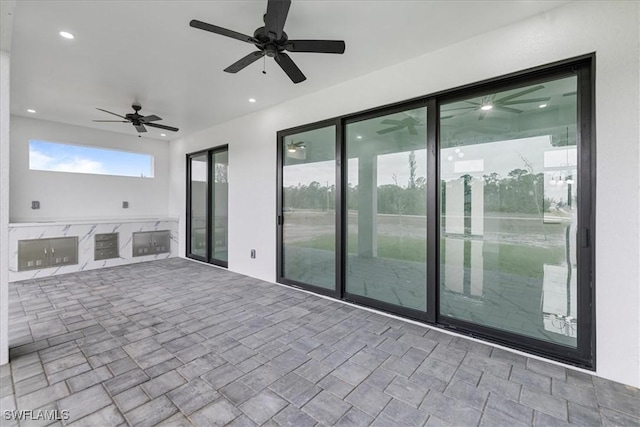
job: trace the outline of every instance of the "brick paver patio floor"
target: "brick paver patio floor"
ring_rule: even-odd
[[[21,421],[19,425],[130,426],[212,426],[217,425],[266,426],[407,426],[640,425],[640,390],[421,326],[289,288],[186,260],[176,258],[13,283],[10,287],[10,364],[1,367],[1,390],[2,426],[16,426],[18,421],[6,419],[7,410],[33,410],[31,417],[57,415],[65,421]]]

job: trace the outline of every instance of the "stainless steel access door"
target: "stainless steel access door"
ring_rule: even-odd
[[[53,238],[49,239],[50,251],[49,266],[55,266],[77,264],[77,259],[78,237],[73,237]]]
[[[48,266],[49,252],[49,239],[39,239],[35,240],[20,240],[18,243],[18,271],[44,268]]]

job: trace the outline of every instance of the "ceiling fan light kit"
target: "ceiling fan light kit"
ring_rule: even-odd
[[[263,57],[272,57],[292,81],[297,84],[307,79],[306,77],[285,51],[298,52],[343,54],[345,50],[345,42],[336,40],[289,40],[288,35],[284,32],[284,28],[291,2],[290,0],[268,0],[266,13],[263,17],[264,26],[255,30],[254,35],[250,36],[197,20],[190,21],[190,26],[199,29],[239,40],[254,45],[258,50],[250,53],[223,70],[229,73],[236,73]]]

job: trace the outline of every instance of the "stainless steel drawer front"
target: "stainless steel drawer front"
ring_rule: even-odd
[[[96,249],[95,254],[95,260],[101,260],[117,258],[119,257],[119,252],[117,248],[109,248],[107,249]]]
[[[94,260],[102,260],[115,258],[119,258],[118,237],[120,233],[107,233],[103,234],[95,234],[95,243]]]

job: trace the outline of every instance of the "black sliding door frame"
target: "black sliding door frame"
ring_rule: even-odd
[[[401,306],[382,301],[369,297],[348,292],[346,288],[347,280],[345,268],[343,265],[344,273],[341,278],[342,290],[341,298],[347,301],[393,313],[409,318],[424,321],[432,321],[433,316],[429,309],[429,294],[425,291],[427,312]],[[420,99],[401,103],[391,106],[352,115],[341,120],[341,124],[344,144],[340,147],[340,155],[343,160],[342,176],[347,176],[348,157],[346,139],[346,129],[348,125],[404,111],[427,107],[427,99]],[[346,267],[347,257],[347,238],[346,233],[340,241],[341,253],[345,254],[342,261]],[[341,218],[342,222],[342,229],[347,230],[348,226],[347,209],[343,209],[344,213]],[[342,184],[341,191],[346,195],[342,203],[346,207],[347,182],[346,178]],[[427,276],[424,284],[426,289],[431,266],[427,264]],[[429,125],[427,116],[427,130],[426,137],[427,153],[429,148],[428,139],[428,133]],[[427,253],[429,253],[430,238],[427,232]],[[430,215],[427,209],[427,230]],[[430,171],[427,164],[427,176],[430,176]],[[427,201],[429,198],[429,190],[427,190]],[[428,163],[429,155],[426,157]]]
[[[493,91],[503,91],[565,77],[577,77],[577,134],[576,138],[578,158],[578,222],[579,230],[577,234],[577,290],[578,294],[577,309],[577,346],[574,348],[551,342],[442,315],[437,306],[437,324],[442,327],[563,362],[589,369],[595,368],[595,313],[594,266],[595,246],[593,237],[595,228],[595,115],[593,100],[594,89],[591,69],[595,58],[588,56],[577,60],[564,62],[551,67],[543,67],[492,81],[453,91],[437,98],[437,131],[439,148],[440,121],[439,117],[440,103],[447,103],[462,100]],[[438,214],[436,220],[437,241],[440,242],[440,167],[439,150],[437,150],[435,159],[437,166],[438,179],[435,193]],[[437,280],[435,292],[439,295],[436,300],[440,301],[440,286]],[[438,277],[440,277],[440,254],[437,250]]]
[[[185,257],[208,263],[209,253],[208,243],[205,243],[205,257],[192,253],[192,227],[193,223],[192,218],[193,211],[192,210],[192,158],[207,155],[207,169],[209,169],[209,157],[206,150],[186,154],[186,227],[185,236],[186,238]],[[207,216],[209,216],[208,205],[209,207],[209,193],[207,189],[206,194],[205,204],[207,207]],[[207,232],[205,242],[207,242],[209,238],[208,231]]]
[[[195,152],[186,154],[186,181],[187,185],[186,216],[186,257],[211,264],[226,268],[228,267],[228,260],[222,260],[213,258],[213,252],[211,244],[214,235],[213,218],[214,220],[215,182],[215,177],[213,173],[215,154],[228,151],[228,145],[224,145],[218,147],[202,150]],[[206,251],[206,257],[191,253],[192,236],[191,238],[192,217],[192,187],[191,183],[192,171],[192,158],[196,157],[206,155],[207,160],[206,211],[206,219],[205,223],[206,233],[205,245]]]
[[[277,166],[276,189],[276,272],[277,282],[336,298],[341,298],[342,291],[340,286],[343,268],[342,257],[342,249],[340,237],[342,230],[341,214],[343,194],[341,190],[342,186],[341,165],[342,157],[339,150],[342,143],[341,121],[337,119],[330,119],[277,132]],[[283,208],[283,177],[285,148],[285,138],[292,135],[328,127],[335,126],[335,149],[336,156],[335,161],[336,179],[334,199],[335,209],[335,277],[334,289],[324,288],[285,277],[284,268],[284,224],[285,218]]]
[[[595,116],[595,53],[562,61],[400,102],[277,132],[278,159],[277,164],[277,282],[286,284],[424,322],[434,327],[450,330],[470,336],[587,369],[595,369],[596,332],[595,323],[595,187],[596,183]],[[577,283],[577,346],[573,347],[542,340],[525,335],[445,316],[440,313],[441,186],[440,155],[440,105],[488,93],[513,89],[571,76],[577,77],[577,133],[576,137],[578,180],[577,232],[576,241]],[[346,125],[413,108],[427,106],[427,272],[425,280],[427,295],[426,312],[406,308],[346,292],[347,232],[347,172]],[[290,135],[331,125],[336,126],[336,247],[336,290],[329,290],[283,278],[283,211],[282,198],[284,137]]]

